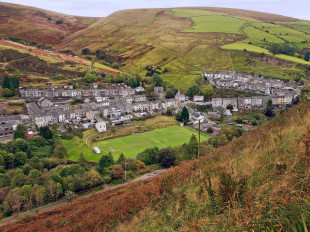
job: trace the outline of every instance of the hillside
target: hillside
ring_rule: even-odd
[[[128,72],[138,73],[142,76],[146,74],[145,66],[153,65],[169,71],[161,75],[177,87],[184,91],[199,78],[199,74],[206,70],[214,71],[225,70],[232,70],[258,74],[280,78],[293,79],[299,76],[306,77],[306,68],[302,65],[309,64],[301,58],[282,55],[273,56],[265,47],[271,42],[284,43],[291,39],[292,46],[298,47],[300,53],[303,54],[305,50],[309,48],[310,37],[306,33],[292,29],[288,25],[303,25],[305,30],[309,27],[308,22],[300,21],[296,19],[276,15],[240,10],[216,8],[178,8],[174,9],[151,9],[119,11],[64,39],[64,44],[60,48],[68,47],[76,52],[86,47],[93,51],[100,48],[123,58],[122,69]],[[292,30],[297,35],[281,34],[284,40],[271,33],[292,33]],[[269,34],[253,27],[264,26],[269,29]],[[268,27],[278,27],[272,31]],[[264,53],[263,57],[256,55]],[[265,38],[265,42],[260,41]]]
[[[6,34],[12,37],[46,44],[53,45],[58,44],[62,39],[71,34],[85,28],[90,24],[96,21],[96,18],[71,16],[54,12],[31,7],[0,2],[0,28],[1,34]]]
[[[309,21],[303,21],[288,17],[273,14],[237,9],[206,7],[192,7],[168,9],[143,9],[118,11],[104,18],[93,18],[69,16],[39,9],[17,5],[1,3],[0,18],[0,30],[12,37],[49,44],[58,50],[71,50],[77,54],[81,54],[82,49],[89,48],[91,52],[101,49],[113,58],[113,65],[121,68],[123,72],[138,74],[143,77],[147,74],[145,66],[152,65],[167,71],[161,75],[167,81],[171,83],[184,92],[197,80],[204,71],[219,71],[230,70],[287,79],[305,78],[310,74],[307,66],[308,62],[303,60],[304,53],[310,49]],[[281,54],[274,56],[266,49],[270,43],[288,44],[296,49],[295,57]],[[62,21],[61,25],[56,23]]]
[[[81,198],[74,200],[72,206],[68,203],[49,211],[26,217],[17,222],[1,227],[5,231],[41,231],[43,226],[46,231],[159,231],[167,230],[172,231],[217,231],[221,230],[238,231],[303,231],[310,226],[309,180],[310,108],[309,102],[304,102],[245,135],[216,150],[212,150],[197,160],[184,162],[176,167],[169,169],[166,173],[151,180],[107,192]]]
[[[50,50],[45,50],[32,46],[28,46],[8,40],[0,39],[0,80],[2,80],[3,74],[7,73],[12,75],[17,72],[20,73],[20,82],[21,86],[46,86],[46,82],[50,82],[55,86],[63,86],[69,83],[83,84],[82,79],[88,71],[90,72],[89,68],[91,65],[91,61],[80,57]],[[120,71],[95,61],[91,72],[103,75],[111,74],[116,76]]]

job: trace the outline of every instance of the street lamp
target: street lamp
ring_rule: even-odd
[[[127,163],[125,163],[125,182],[126,180],[126,167]]]

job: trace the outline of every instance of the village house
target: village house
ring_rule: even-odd
[[[204,100],[204,96],[200,95],[194,95],[193,100],[195,102],[203,102]]]
[[[180,91],[179,89],[176,95],[175,94],[175,99],[180,102],[185,102],[186,98],[185,95],[180,93]]]
[[[0,125],[0,141],[10,140],[13,139],[14,131],[13,129],[13,125],[9,123],[3,122],[1,122]]]
[[[105,132],[106,130],[106,122],[102,121],[97,123],[96,122],[95,127],[99,133]]]

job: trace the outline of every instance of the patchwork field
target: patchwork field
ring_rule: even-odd
[[[117,159],[120,153],[123,152],[127,158],[134,158],[139,153],[148,148],[156,146],[162,148],[169,146],[181,145],[182,144],[189,141],[190,136],[194,133],[199,133],[195,130],[187,127],[173,126],[174,127],[169,127],[135,135],[132,135],[119,138],[102,141],[91,144],[92,148],[96,146],[100,148],[101,154],[95,154],[92,149],[85,144],[82,146],[76,146],[75,142],[79,140],[76,136],[73,140],[62,140],[63,144],[65,145],[68,150],[67,158],[71,160],[77,161],[81,152],[90,161],[98,161],[103,153],[105,154],[111,151],[115,159]],[[201,132],[201,141],[205,140],[209,138],[209,136]]]
[[[242,41],[237,42],[221,46],[222,49],[235,50],[245,50],[258,53],[263,53],[271,55],[267,49],[261,48],[270,43],[289,43],[293,46],[300,48],[300,45],[295,45],[295,43],[307,44],[310,40],[310,36],[308,33],[310,26],[309,22],[305,21],[300,21],[282,24],[274,22],[270,23],[262,22],[257,21],[225,14],[221,14],[208,11],[194,10],[181,10],[177,9],[172,11],[176,16],[192,18],[193,26],[182,31],[183,32],[194,32],[217,33],[233,33],[246,35],[248,38]],[[277,55],[278,58],[297,63],[306,64],[310,63],[299,58],[283,55]]]

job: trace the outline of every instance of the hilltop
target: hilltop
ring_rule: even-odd
[[[0,5],[0,28],[1,34],[6,34],[10,36],[26,40],[53,45],[58,44],[61,40],[67,36],[85,28],[97,20],[96,18],[86,17],[77,17],[31,7],[1,2]]]
[[[28,7],[1,3],[1,18],[0,30],[10,36],[28,40],[32,40],[50,44],[57,50],[71,50],[76,54],[81,55],[83,49],[87,48],[94,52],[99,49],[104,50],[109,56],[113,57],[113,66],[120,67],[123,72],[138,74],[143,77],[147,74],[146,66],[151,65],[158,67],[165,71],[162,75],[166,81],[171,83],[184,92],[199,79],[201,73],[208,71],[223,71],[228,70],[286,79],[305,78],[309,75],[308,62],[302,59],[306,51],[310,49],[309,21],[303,21],[293,18],[273,14],[237,9],[205,7],[192,7],[168,9],[143,9],[118,11],[104,18],[91,18],[70,16]],[[285,44],[295,48],[295,56],[280,54],[273,56],[267,49],[271,43]],[[62,20],[63,24],[56,24],[58,20]],[[15,30],[23,26],[24,30]]]

